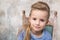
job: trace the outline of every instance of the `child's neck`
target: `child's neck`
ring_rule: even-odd
[[[32,29],[32,33],[36,36],[38,37],[42,36],[43,30],[41,31],[33,31]]]

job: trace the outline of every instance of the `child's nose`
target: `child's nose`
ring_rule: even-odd
[[[36,25],[39,25],[40,23],[38,19],[36,22]]]

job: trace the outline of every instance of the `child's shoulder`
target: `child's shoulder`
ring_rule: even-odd
[[[22,27],[21,26],[18,30],[18,36],[24,36],[25,34],[25,29]]]
[[[23,31],[25,30],[22,26],[18,28],[18,35],[25,32]]]
[[[18,40],[23,40],[25,35],[25,30],[21,30],[18,35]]]
[[[44,37],[48,40],[52,40],[52,37],[50,33],[46,30],[44,30],[43,34],[44,32]]]
[[[47,30],[44,30],[44,34],[51,36],[51,32],[50,34]]]
[[[43,30],[44,33],[50,33],[46,30]]]

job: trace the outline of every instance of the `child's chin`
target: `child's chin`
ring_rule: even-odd
[[[42,31],[39,29],[35,29],[35,31]]]

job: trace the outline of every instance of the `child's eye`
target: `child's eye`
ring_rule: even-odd
[[[36,18],[33,18],[33,20],[36,20]]]
[[[42,20],[41,18],[40,21],[44,22],[43,18]]]

